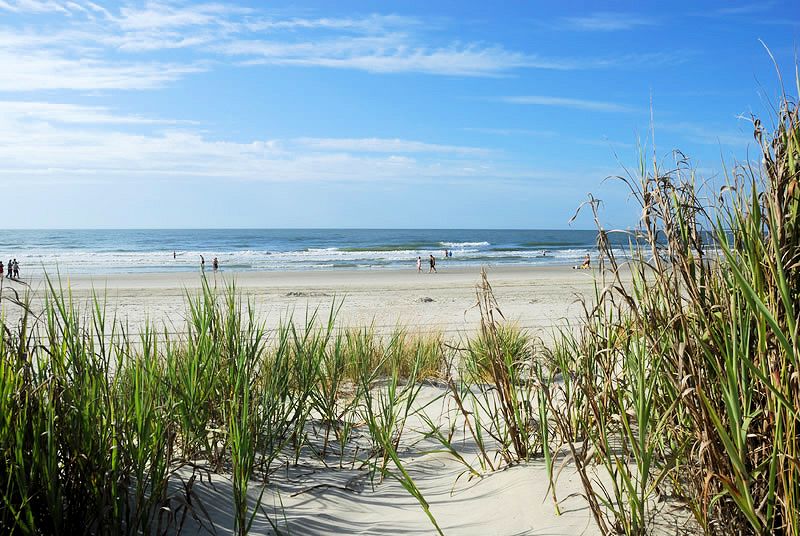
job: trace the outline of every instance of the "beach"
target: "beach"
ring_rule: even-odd
[[[472,332],[478,327],[479,315],[474,306],[476,302],[475,288],[480,276],[480,267],[451,267],[439,262],[437,273],[429,273],[426,265],[419,274],[414,267],[406,270],[329,270],[270,272],[236,272],[225,270],[216,273],[209,269],[203,272],[209,285],[222,289],[230,285],[251,301],[258,317],[273,327],[290,315],[301,322],[308,312],[318,311],[319,316],[326,318],[334,302],[339,309],[338,325],[354,327],[373,326],[378,332],[388,332],[399,326],[413,332],[441,332],[449,338]],[[583,309],[578,298],[593,295],[593,272],[562,266],[494,266],[486,269],[505,320],[542,337],[548,337],[552,330],[578,318]],[[201,271],[189,272],[62,276],[52,280],[54,285],[69,286],[76,304],[87,304],[93,294],[105,300],[107,315],[134,327],[141,326],[148,321],[175,331],[183,331],[187,295],[196,295],[202,284]],[[28,286],[6,281],[7,285],[21,292],[30,289],[36,307],[47,284],[42,275],[24,280]],[[11,320],[17,314],[12,306],[5,311]]]

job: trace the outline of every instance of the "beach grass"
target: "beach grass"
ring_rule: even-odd
[[[771,133],[754,118],[755,136],[763,166],[739,165],[729,172],[726,186],[719,192],[708,192],[681,156],[669,172],[641,160],[640,169],[622,178],[643,210],[639,228],[631,232],[631,261],[618,261],[608,243],[609,231],[599,228],[598,245],[603,262],[594,303],[590,303],[577,333],[565,329],[550,350],[550,361],[543,377],[550,412],[563,448],[570,449],[599,529],[606,533],[643,534],[653,531],[668,503],[683,510],[697,531],[712,534],[799,534],[800,526],[800,466],[796,463],[800,439],[800,362],[800,308],[800,124],[796,99],[785,97],[776,108],[775,127]]]
[[[179,529],[188,517],[207,527],[211,522],[192,486],[205,473],[219,473],[231,477],[235,533],[249,532],[277,457],[296,460],[308,449],[324,462],[331,434],[337,439],[341,464],[354,427],[365,427],[375,447],[358,465],[371,465],[375,474],[397,477],[436,522],[397,454],[406,421],[422,380],[441,374],[441,336],[397,331],[387,338],[368,330],[334,328],[339,302],[334,302],[330,316],[320,322],[316,311],[310,311],[302,325],[288,318],[270,333],[233,285],[216,290],[205,279],[200,293],[187,296],[187,333],[175,334],[147,323],[135,336],[106,314],[102,299],[96,296],[87,307],[80,307],[57,281],[48,280],[42,311],[35,313],[23,296],[16,303],[24,310],[19,321],[0,330],[0,449],[2,453],[0,527],[4,533],[35,534],[150,534]]]

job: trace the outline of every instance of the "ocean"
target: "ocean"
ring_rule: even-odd
[[[190,271],[199,269],[200,255],[206,258],[206,267],[210,269],[212,258],[218,257],[223,271],[270,271],[413,268],[419,255],[425,263],[430,253],[437,257],[437,266],[512,265],[560,265],[577,264],[587,252],[595,252],[596,230],[460,230],[413,229],[404,230],[370,229],[155,229],[151,230],[0,230],[0,258],[4,263],[13,257],[18,260],[23,276],[37,273],[90,274]],[[619,247],[624,250],[628,239],[619,236]],[[444,249],[452,250],[452,257],[444,258]]]

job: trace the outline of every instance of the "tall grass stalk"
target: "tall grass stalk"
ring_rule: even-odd
[[[187,296],[186,335],[174,334],[146,322],[138,334],[132,334],[122,323],[106,316],[105,300],[94,294],[85,308],[74,300],[68,287],[48,279],[40,312],[34,312],[29,296],[4,296],[4,305],[20,307],[20,320],[12,326],[3,319],[0,342],[0,532],[6,534],[160,534],[181,531],[187,518],[212,531],[213,523],[197,492],[197,476],[215,472],[231,478],[231,510],[236,534],[248,534],[257,516],[265,514],[261,504],[277,458],[297,461],[308,452],[324,461],[331,432],[339,443],[339,466],[346,450],[359,450],[354,428],[365,426],[376,448],[364,465],[381,474],[394,476],[416,498],[435,525],[431,512],[397,452],[423,378],[441,374],[440,337],[397,332],[387,340],[368,330],[348,330],[335,327],[340,302],[334,301],[330,314],[320,321],[317,311],[309,311],[302,325],[287,318],[271,336],[233,284],[219,289],[202,278],[200,292]],[[380,382],[388,382],[392,390],[379,392]],[[362,423],[366,405],[369,424]],[[323,434],[316,433],[321,419]]]
[[[734,168],[721,192],[709,194],[697,181],[685,158],[679,153],[673,170],[663,171],[655,162],[651,169],[642,156],[638,171],[621,177],[643,209],[640,224],[631,234],[630,262],[621,263],[608,243],[609,232],[599,227],[598,245],[604,268],[598,280],[595,304],[588,308],[578,334],[564,330],[551,350],[545,393],[559,439],[571,450],[600,530],[640,535],[652,530],[664,497],[686,504],[700,529],[708,534],[797,534],[800,530],[800,467],[796,462],[800,440],[798,432],[800,389],[799,349],[800,301],[800,123],[796,98],[783,97],[777,109],[771,134],[754,118],[755,138],[761,152],[761,168],[746,164]],[[589,206],[596,211],[597,201],[590,199]],[[595,477],[595,464],[603,469]]]

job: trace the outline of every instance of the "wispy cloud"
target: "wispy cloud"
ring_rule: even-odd
[[[516,128],[502,128],[480,127],[463,127],[462,130],[470,132],[474,132],[484,134],[503,136],[524,136],[547,137],[558,137],[558,132],[550,130],[540,130]]]
[[[242,65],[276,65],[318,67],[359,70],[376,73],[392,73],[413,72],[430,74],[464,76],[496,76],[519,68],[562,69],[572,68],[572,62],[540,58],[508,50],[500,46],[454,45],[442,48],[430,48],[409,44],[404,37],[398,40],[390,36],[386,38],[367,38],[345,39],[323,42],[288,43],[248,40],[236,41],[220,47],[221,51],[230,55],[243,57]]]
[[[656,136],[661,130],[675,134],[693,143],[718,146],[727,146],[739,148],[744,148],[753,143],[753,139],[751,135],[743,130],[741,131],[731,130],[730,127],[724,128],[715,128],[710,125],[705,125],[689,122],[674,121],[676,122],[660,122],[656,124]]]
[[[91,125],[166,125],[195,124],[191,121],[152,118],[134,115],[119,114],[105,107],[45,102],[23,101],[0,101],[0,112],[7,117],[13,117],[18,120],[28,119],[47,122]]]
[[[747,3],[735,5],[732,5],[715,10],[716,13],[722,15],[746,15],[765,12],[770,10],[775,5],[775,1],[771,1],[763,0],[765,1]]]
[[[4,177],[24,177],[71,182],[84,180],[111,181],[121,178],[148,180],[213,177],[237,180],[295,182],[344,181],[477,180],[487,176],[514,179],[526,176],[522,171],[508,168],[492,160],[493,151],[477,147],[459,146],[396,138],[323,138],[257,139],[246,142],[209,138],[200,130],[175,120],[118,114],[108,108],[44,102],[0,101],[0,138],[6,140],[0,147],[0,184]]]
[[[491,98],[489,100],[511,104],[544,106],[566,108],[591,111],[617,113],[626,112],[633,112],[635,109],[626,105],[611,102],[560,97],[537,95],[523,95],[519,96],[506,96]]]
[[[652,18],[629,13],[601,12],[597,12],[586,16],[574,17],[568,17],[563,19],[564,24],[573,29],[588,31],[618,31],[634,29],[638,27],[655,25],[656,21]]]
[[[52,0],[0,0],[0,9],[2,9],[16,13],[43,13],[56,12],[70,14],[70,9],[64,5],[70,2],[60,2]]]
[[[111,15],[107,16],[124,30],[141,30],[156,31],[160,30],[212,26],[217,26],[233,28],[235,23],[232,17],[239,15],[246,15],[252,13],[251,9],[237,7],[229,4],[204,3],[191,5],[154,2],[147,2],[143,8],[128,6],[121,7],[118,16]]]
[[[486,155],[490,152],[484,148],[436,144],[411,140],[379,138],[298,138],[293,140],[296,144],[305,148],[321,151],[333,151],[379,153],[430,153],[460,155]]]
[[[159,1],[105,7],[87,0],[0,0],[0,71],[20,73],[0,80],[0,91],[24,91],[40,89],[148,89],[160,87],[222,62],[243,66],[267,65],[359,70],[374,73],[422,73],[432,75],[483,77],[504,76],[522,69],[570,70],[583,69],[627,68],[631,65],[673,63],[677,54],[632,54],[614,57],[553,57],[509,48],[498,43],[453,41],[419,18],[389,14],[372,14],[354,17],[279,16],[263,10],[222,3],[190,3]],[[612,19],[602,14],[571,20],[573,25],[606,30],[615,24],[636,25],[645,22],[632,17]],[[167,63],[153,58],[156,51],[183,49],[182,63]],[[42,24],[9,26],[14,17],[42,17]]]
[[[751,24],[762,24],[769,25],[773,24],[786,25],[795,25],[799,22],[784,10],[776,9],[779,4],[776,0],[765,0],[757,2],[731,3],[722,7],[702,9],[702,5],[698,4],[698,11],[690,12],[689,15],[704,18],[724,18],[728,20],[745,20]]]
[[[12,51],[0,49],[0,70],[14,75],[0,77],[0,91],[13,92],[56,89],[86,90],[139,89],[151,89],[160,87],[177,80],[188,74],[203,70],[197,65],[186,65],[157,62],[119,62],[89,58],[70,57],[53,50],[22,50]]]

